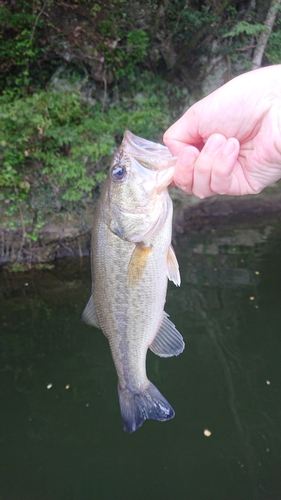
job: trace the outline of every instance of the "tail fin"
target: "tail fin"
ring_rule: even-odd
[[[121,414],[123,425],[123,429],[127,432],[131,433],[137,430],[143,423],[147,419],[152,419],[162,421],[168,420],[173,418],[175,414],[174,410],[167,401],[153,384],[150,381],[148,387],[142,392],[133,392],[128,389],[120,389],[118,385],[118,391]]]

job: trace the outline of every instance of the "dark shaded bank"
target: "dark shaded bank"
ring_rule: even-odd
[[[91,228],[94,215],[94,201],[79,218],[68,214],[49,221],[40,231],[38,241],[32,241],[26,236],[24,226],[21,230],[15,231],[1,230],[0,245],[0,264],[9,264],[16,270],[21,270],[20,266],[27,267],[52,261],[59,258],[89,255]],[[255,226],[260,223],[264,224],[266,218],[278,218],[281,213],[281,186],[277,184],[257,195],[236,197],[219,196],[202,200],[192,196],[187,196],[176,188],[171,188],[171,193],[174,203],[174,235],[187,232],[200,231],[204,228],[214,228],[226,222],[236,224],[244,221],[249,223],[252,219]]]
[[[200,200],[195,197],[188,197],[188,201],[185,205],[182,192],[177,191],[174,196],[174,189],[172,195],[174,199],[175,215],[174,229],[175,233],[184,233],[192,231],[197,232],[206,227],[214,228],[226,223],[229,226],[245,222],[249,223],[252,220],[256,224],[260,221],[261,225],[264,225],[266,219],[278,218],[281,214],[281,185],[277,185],[267,189],[257,195],[242,196],[238,197],[222,196],[217,196]],[[177,192],[180,196],[180,200],[177,199]]]

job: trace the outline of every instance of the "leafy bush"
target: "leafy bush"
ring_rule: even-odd
[[[226,37],[233,37],[241,35],[253,36],[257,36],[263,31],[267,31],[268,29],[269,28],[259,23],[249,23],[245,21],[240,21],[228,32],[223,36]]]
[[[124,44],[125,45],[116,43],[116,47],[111,47],[104,45],[103,49],[105,52],[105,58],[107,66],[113,71],[114,77],[118,80],[123,77],[131,79],[135,76],[138,63],[143,62],[147,54],[147,51],[149,39],[144,30],[129,31]]]
[[[19,88],[23,89],[30,83],[30,65],[34,61],[38,59],[44,48],[39,43],[40,29],[42,25],[42,20],[38,14],[41,7],[39,2],[29,2],[25,0],[19,0],[17,3],[13,2],[0,3],[0,17],[1,21],[0,30],[0,38],[1,42],[0,47],[0,88],[6,85],[11,89]]]
[[[82,101],[78,93],[66,92],[39,91],[30,96],[10,99],[8,95],[0,97],[0,200],[7,216],[15,216],[23,206],[32,213],[38,227],[43,224],[45,215],[64,208],[72,210],[91,195],[105,177],[110,158],[114,150],[120,143],[124,130],[129,129],[138,135],[152,138],[163,132],[169,123],[167,91],[168,86],[144,76],[142,81],[135,83],[135,97],[120,96],[104,113],[100,102],[93,107]]]

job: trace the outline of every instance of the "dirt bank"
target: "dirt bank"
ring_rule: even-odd
[[[0,242],[0,264],[17,263],[29,265],[48,262],[59,258],[71,256],[85,256],[89,254],[90,248],[90,236],[94,210],[94,203],[87,207],[84,213],[79,217],[74,217],[67,214],[63,216],[57,216],[47,222],[41,230],[37,241],[33,241],[26,236],[24,228],[12,232],[2,227]],[[176,188],[171,188],[171,193],[174,203],[174,235],[183,233],[205,230],[226,222],[233,225],[244,220],[248,222],[253,218],[264,223],[266,218],[278,217],[281,212],[281,185],[277,183],[258,195],[252,196],[233,197],[221,196],[200,200],[193,196],[187,196]]]

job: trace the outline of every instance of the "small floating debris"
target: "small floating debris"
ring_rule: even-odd
[[[254,296],[250,296],[249,299],[250,300],[252,301],[256,299],[255,298]]]
[[[269,385],[272,383],[268,380],[266,380],[266,384]]]
[[[206,429],[204,430],[204,434],[206,437],[210,437],[211,435],[212,434],[210,430]]]
[[[65,387],[65,389],[69,389],[70,387],[71,386],[67,384]]]
[[[255,271],[255,274],[258,275],[261,273],[259,271]]]
[[[52,383],[47,385],[47,389],[51,389],[53,385]]]

